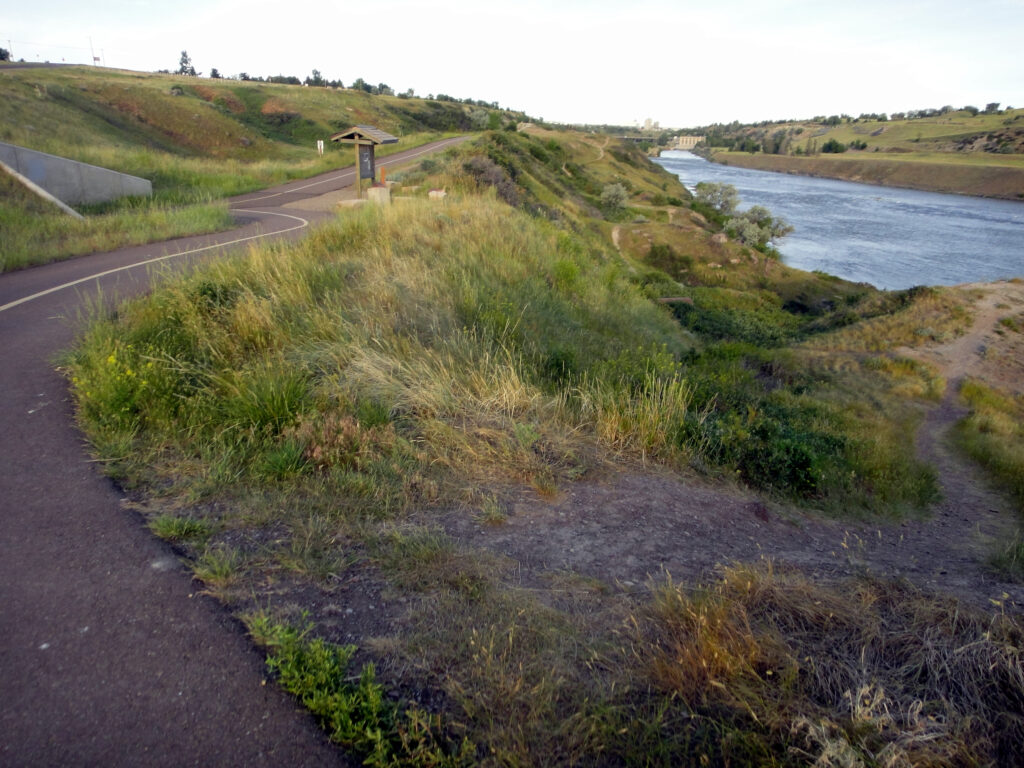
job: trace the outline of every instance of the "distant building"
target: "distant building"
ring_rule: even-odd
[[[692,150],[699,143],[705,140],[705,136],[689,136],[685,135],[677,137],[677,138],[674,144],[670,146],[670,149],[677,150]]]

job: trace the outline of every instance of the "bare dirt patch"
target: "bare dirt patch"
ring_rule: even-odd
[[[1024,282],[1004,281],[992,283],[963,285],[962,289],[979,295],[974,310],[975,315],[972,327],[964,334],[948,342],[912,349],[896,350],[899,354],[933,365],[949,383],[956,385],[967,375],[981,380],[993,387],[1014,394],[1024,394]]]
[[[951,342],[899,353],[935,364],[950,383],[943,401],[927,412],[918,439],[918,454],[936,468],[944,496],[923,519],[839,521],[814,512],[782,505],[752,492],[695,477],[683,477],[643,468],[572,486],[556,499],[544,500],[529,492],[508,502],[505,522],[489,525],[462,512],[445,514],[440,521],[447,532],[467,547],[487,550],[516,560],[515,578],[521,586],[543,590],[555,574],[575,574],[600,583],[610,591],[643,592],[648,581],[668,573],[678,582],[704,581],[721,566],[764,558],[795,567],[828,583],[856,575],[905,579],[923,589],[947,593],[984,609],[1024,610],[1024,585],[1002,582],[987,568],[986,559],[994,544],[1013,527],[1013,504],[989,487],[978,469],[948,446],[947,432],[966,412],[956,401],[956,384],[967,373],[1019,392],[1024,383],[1023,333],[1000,330],[1000,319],[1024,308],[1024,284],[1010,282],[966,287],[981,292],[972,329]]]
[[[670,574],[676,582],[702,582],[722,566],[765,558],[797,568],[823,581],[833,582],[857,575],[906,579],[924,589],[947,592],[980,607],[992,609],[994,599],[1010,610],[1024,610],[1024,586],[999,582],[983,565],[988,542],[1000,534],[1011,513],[1006,502],[970,482],[976,479],[965,473],[962,486],[974,490],[939,503],[929,519],[917,521],[839,522],[814,513],[775,504],[746,491],[713,487],[699,478],[681,479],[657,472],[638,471],[615,476],[603,482],[580,483],[550,503],[526,497],[514,503],[507,521],[492,526],[454,512],[441,520],[447,532],[468,547],[488,550],[518,561],[517,579],[521,585],[540,590],[555,573],[573,573],[600,582],[613,591],[645,592],[647,581]]]

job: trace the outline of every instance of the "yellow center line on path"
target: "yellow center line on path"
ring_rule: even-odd
[[[266,211],[254,211],[242,209],[232,209],[238,212],[280,216],[302,222],[286,229],[239,238],[229,241],[160,256],[100,272],[44,290],[0,306],[0,312],[4,311],[45,296],[80,284],[122,271],[163,261],[177,257],[225,247],[301,229],[309,225],[309,221],[300,217],[288,214]]]

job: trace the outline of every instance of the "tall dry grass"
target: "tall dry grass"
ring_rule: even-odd
[[[840,590],[814,583],[796,572],[779,572],[769,564],[727,568],[720,580],[696,591],[668,581],[656,588],[650,612],[637,624],[638,646],[654,685],[676,694],[697,710],[716,712],[720,719],[767,736],[792,755],[817,765],[900,765],[1015,764],[1024,734],[1024,656],[1021,649],[1024,628],[1015,617],[991,617],[966,610],[955,601],[926,595],[905,584],[865,581]]]

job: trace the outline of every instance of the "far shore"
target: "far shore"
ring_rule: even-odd
[[[843,180],[886,186],[1024,202],[1024,166],[990,165],[956,162],[933,162],[921,160],[894,159],[892,155],[871,156],[864,154],[808,157],[719,151],[706,154],[712,162],[752,169]]]

